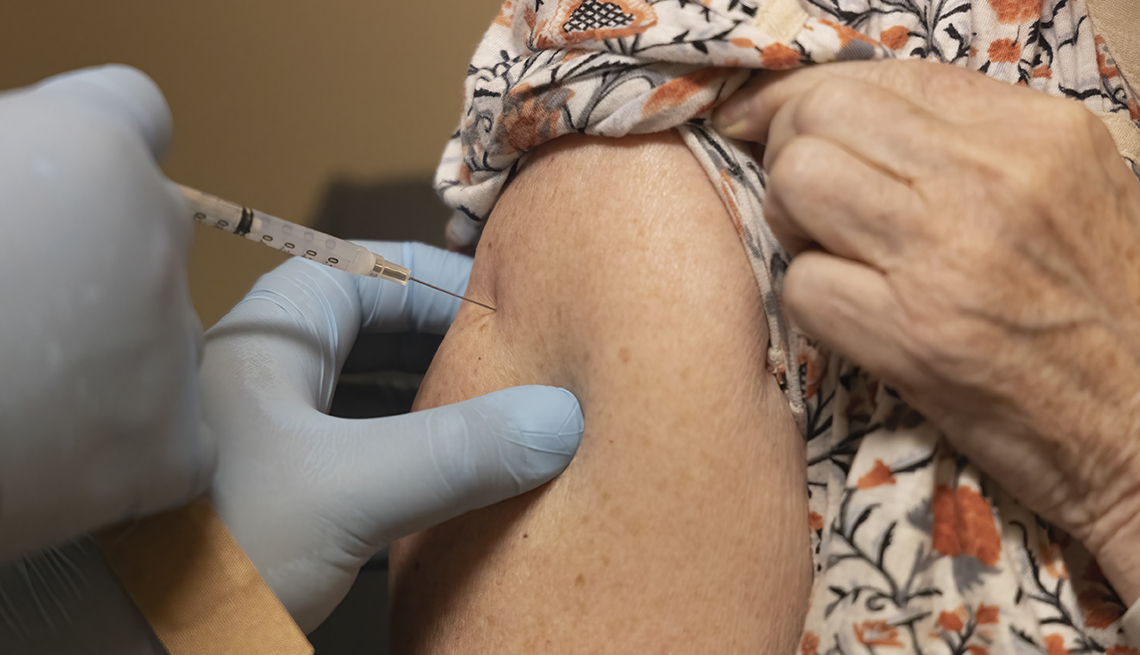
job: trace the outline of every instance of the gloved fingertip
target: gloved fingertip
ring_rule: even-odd
[[[172,130],[172,120],[170,110],[165,98],[156,83],[149,76],[137,69],[123,64],[110,64],[68,72],[49,78],[38,85],[39,90],[66,90],[72,88],[96,88],[112,101],[116,109],[124,115],[139,131],[156,160],[162,159],[169,147]]]
[[[560,427],[560,433],[567,436],[567,444],[573,448],[569,453],[571,456],[576,453],[580,445],[584,427],[584,418],[579,401],[574,394],[564,388],[556,387],[544,387],[560,397],[566,408],[566,416],[563,423]]]
[[[519,448],[512,449],[512,469],[521,488],[525,491],[535,488],[551,480],[569,466],[580,446],[584,429],[584,419],[579,402],[571,392],[561,388],[536,385],[512,388],[500,391],[498,400],[506,405],[514,417],[517,430],[510,437]]]
[[[370,542],[383,543],[532,490],[555,478],[570,465],[582,440],[584,421],[581,407],[573,394],[564,389],[545,386],[525,386],[504,389],[460,402],[397,416],[353,422],[345,428],[363,438],[349,440],[360,447],[351,448],[338,471],[338,484],[357,491],[365,504],[377,503],[378,523],[368,531]]]

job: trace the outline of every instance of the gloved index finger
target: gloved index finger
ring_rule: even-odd
[[[461,305],[461,300],[411,281],[404,288],[386,280],[356,276],[356,283],[361,305],[361,330],[368,332],[415,332],[441,334],[446,332]],[[413,277],[459,295],[465,292],[471,272],[472,258],[421,243],[361,241],[359,243],[389,261],[409,268]]]

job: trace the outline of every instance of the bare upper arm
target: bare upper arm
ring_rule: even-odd
[[[395,544],[392,553],[393,627],[399,653],[550,653],[711,652],[791,652],[801,628],[810,579],[803,450],[779,389],[763,369],[767,335],[757,284],[731,222],[701,168],[674,134],[609,140],[583,137],[564,138],[542,149],[510,184],[485,228],[467,293],[493,302],[498,312],[464,306],[426,377],[416,406],[430,408],[521,383],[566,386],[580,399],[586,420],[583,444],[573,464],[559,479],[525,496],[467,515]]]

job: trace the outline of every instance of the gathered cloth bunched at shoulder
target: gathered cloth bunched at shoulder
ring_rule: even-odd
[[[720,137],[708,122],[709,113],[759,69],[777,70],[852,59],[923,58],[969,68],[999,80],[1080,102],[1108,123],[1127,163],[1140,174],[1140,153],[1129,145],[1139,143],[1140,104],[1079,0],[507,0],[470,62],[460,126],[448,144],[436,177],[437,189],[455,213],[447,229],[451,247],[472,250],[504,186],[535,148],[562,135],[578,133],[610,137],[676,130],[705,170],[734,222],[762,293],[771,340],[765,367],[779,380],[806,445],[815,582],[799,654],[912,652],[927,655],[1018,653],[1140,655],[1126,646],[1119,619],[1126,609],[1085,549],[1022,507],[946,445],[936,429],[875,378],[810,340],[784,318],[779,291],[789,260],[763,219],[766,175],[746,145]]]

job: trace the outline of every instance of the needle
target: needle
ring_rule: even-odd
[[[464,301],[478,305],[494,312],[496,308],[411,277],[409,269],[389,261],[361,245],[352,243],[204,193],[181,185],[180,189],[194,213],[194,218],[204,224],[296,256],[354,274],[383,279],[405,285],[410,280]]]
[[[413,277],[409,277],[409,280],[420,284],[454,297],[464,301],[478,305],[494,312],[496,309],[490,306],[463,296],[461,296],[441,288],[417,279]]]

